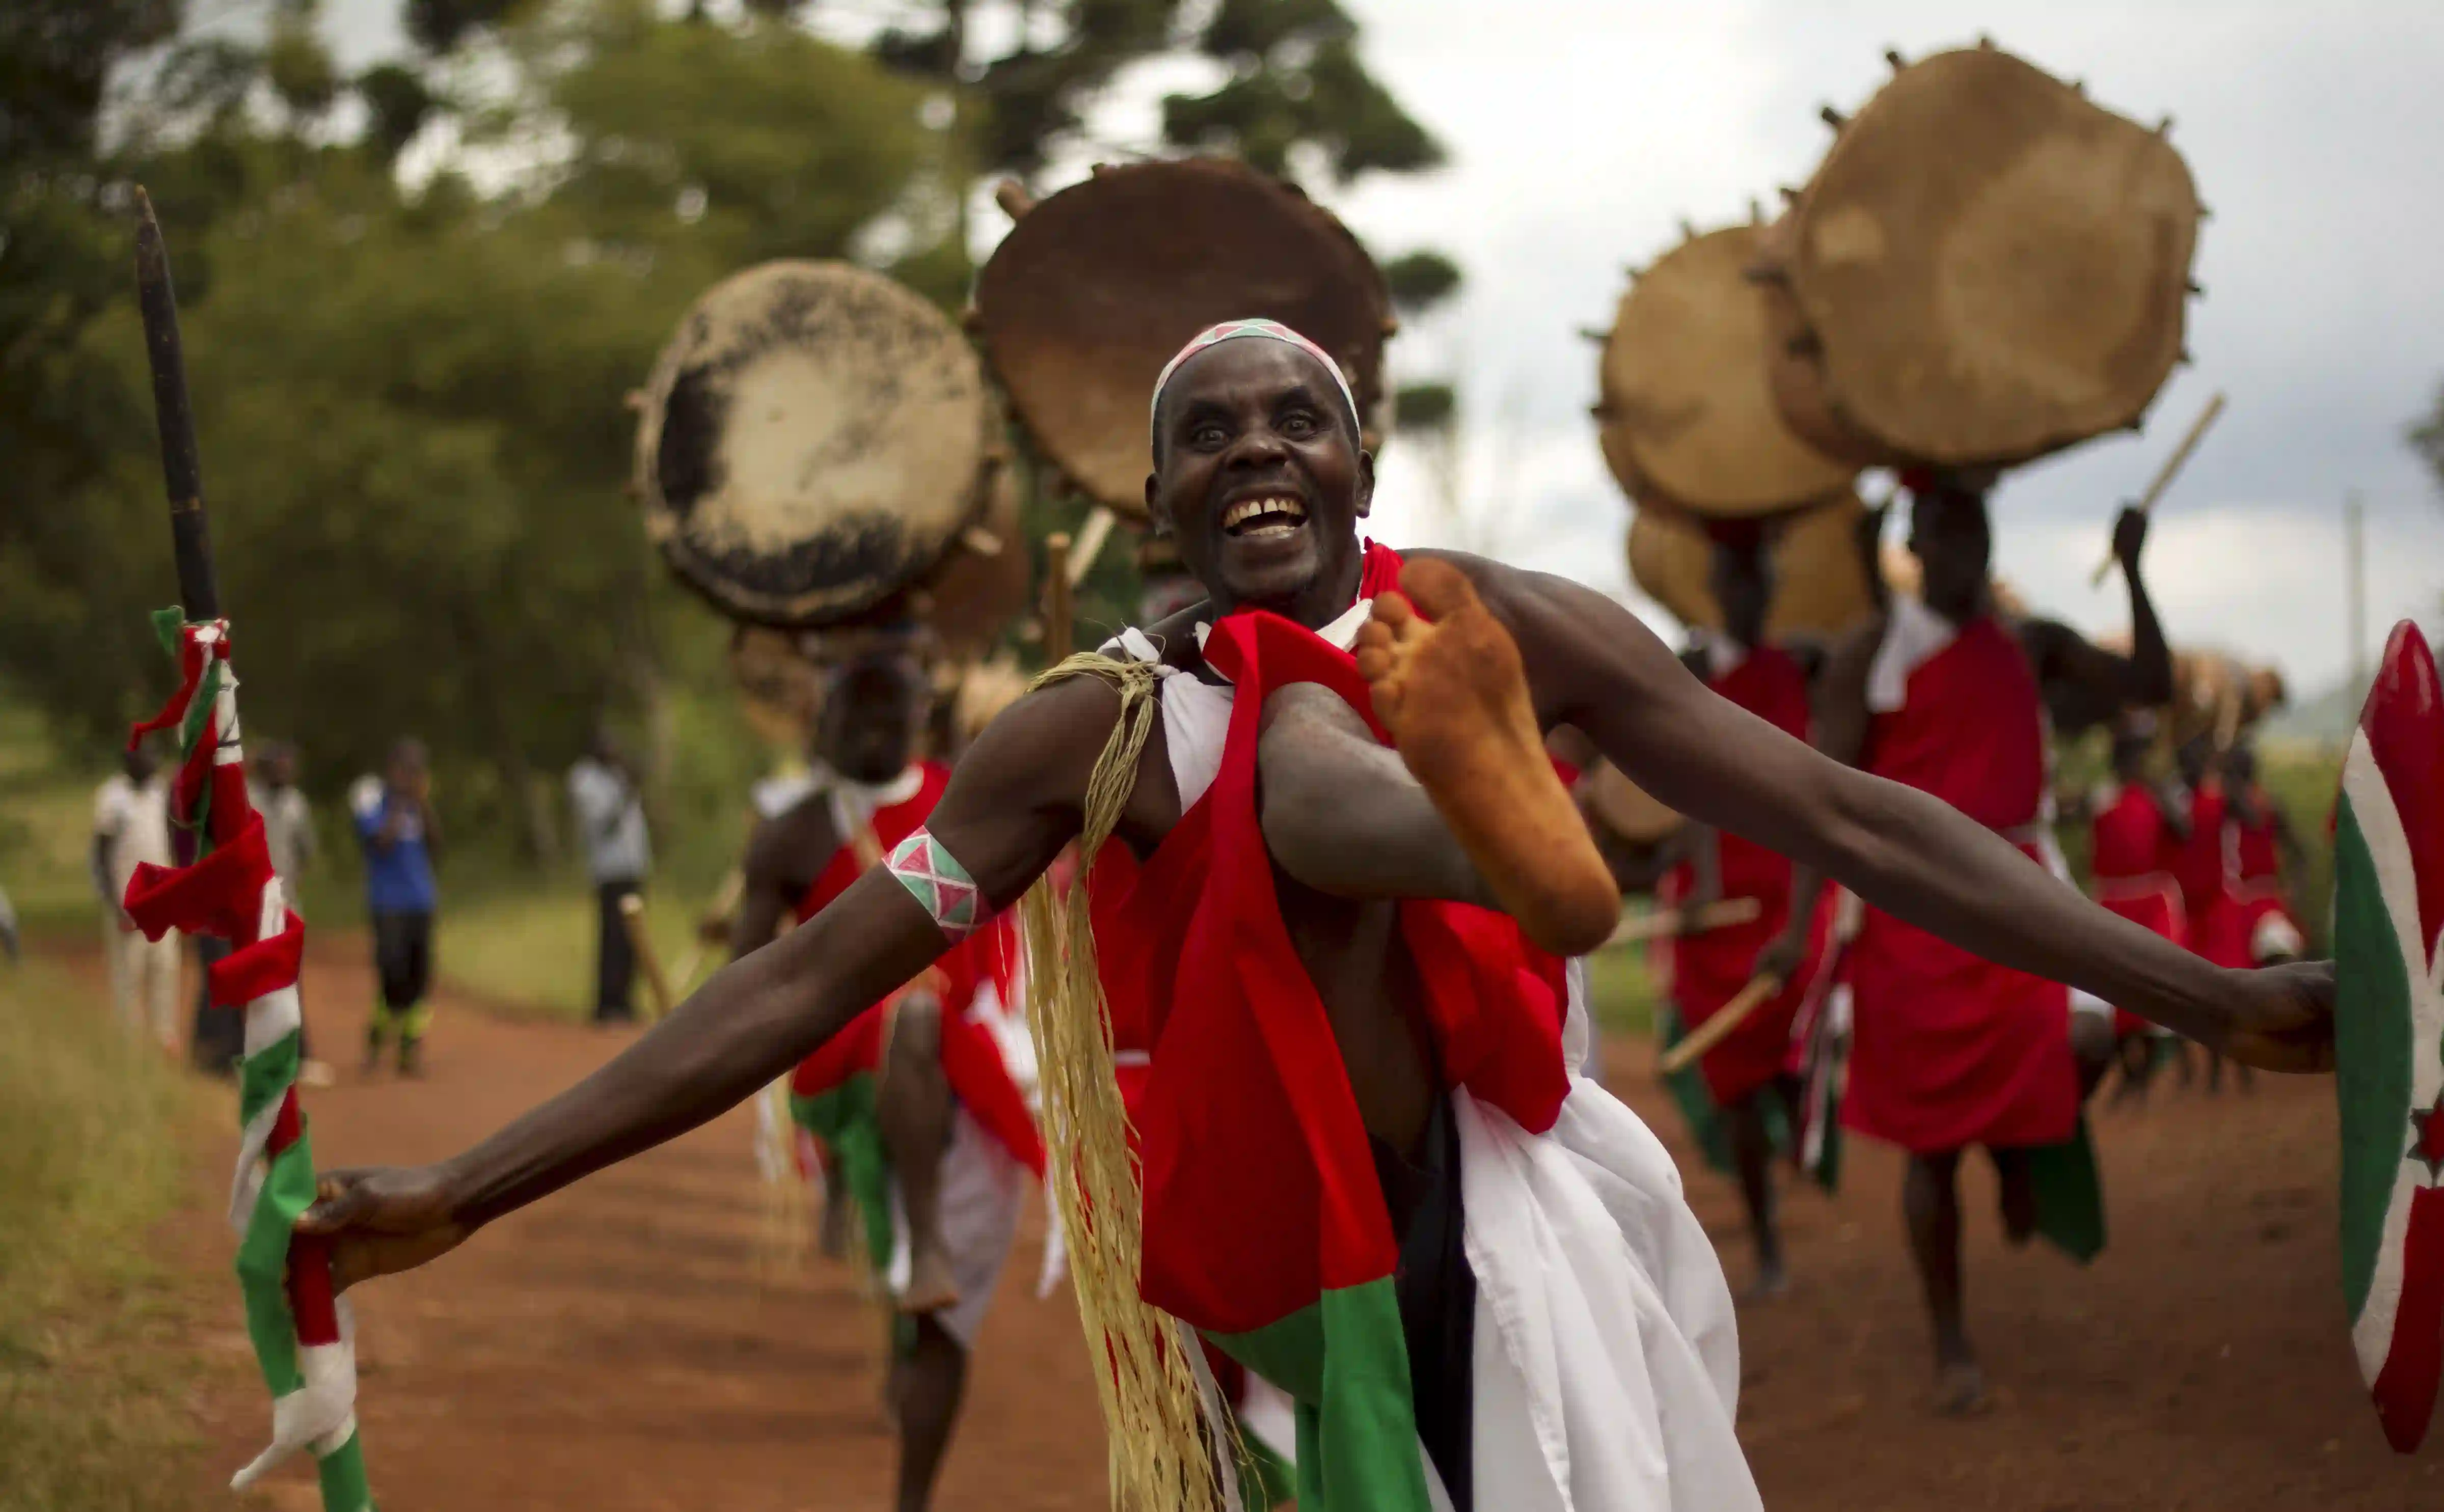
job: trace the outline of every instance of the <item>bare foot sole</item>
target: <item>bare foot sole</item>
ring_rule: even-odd
[[[1991,1402],[1981,1368],[1975,1362],[1963,1361],[1943,1366],[1939,1372],[1933,1406],[1935,1415],[1955,1419],[1978,1416],[1990,1410]]]
[[[1551,766],[1533,711],[1517,646],[1481,602],[1465,575],[1448,563],[1428,560],[1404,567],[1401,595],[1382,595],[1358,642],[1359,669],[1372,686],[1375,707],[1401,756],[1504,907],[1538,947],[1565,956],[1585,954],[1607,940],[1619,917],[1619,892],[1575,804]]]

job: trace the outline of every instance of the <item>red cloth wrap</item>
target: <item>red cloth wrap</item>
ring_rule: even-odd
[[[1672,998],[1686,1032],[1702,1025],[1747,986],[1757,953],[1781,933],[1788,920],[1792,870],[1788,859],[1729,832],[1717,832],[1723,898],[1755,897],[1763,908],[1757,919],[1663,941],[1660,953],[1669,955]],[[1809,953],[1786,986],[1699,1061],[1715,1104],[1730,1107],[1791,1067],[1791,1027],[1829,932],[1829,896],[1812,922]],[[1809,707],[1805,673],[1787,653],[1759,647],[1730,672],[1708,683],[1714,692],[1799,740],[1808,739]],[[1694,868],[1684,860],[1666,876],[1657,901],[1676,907],[1695,886]]]
[[[1869,909],[1844,965],[1856,996],[1853,1053],[1842,1116],[1846,1127],[1917,1153],[1949,1151],[1973,1144],[2009,1148],[2062,1143],[2075,1131],[2080,1100],[2064,986],[1990,963],[1876,909]],[[2045,775],[2043,721],[2036,680],[2015,640],[1990,618],[1980,618],[1909,675],[1904,708],[1872,718],[1867,747],[1867,770],[1932,794],[1999,833],[2025,830],[2039,819]],[[2035,845],[2020,847],[2038,864]]]
[[[2091,866],[2096,900],[2105,908],[2181,946],[2190,940],[2186,910],[2178,876],[2184,852],[2183,842],[2174,832],[2155,794],[2142,784],[2125,784],[2111,802],[2091,821]],[[2145,1031],[2148,1021],[2117,1007],[2116,1033],[2124,1036]]]
[[[1127,894],[1098,907],[1098,955],[1115,1024],[1143,1025],[1153,1060],[1136,1105],[1145,1179],[1141,1293],[1148,1301],[1210,1333],[1240,1333],[1265,1325],[1317,1300],[1320,1292],[1390,1276],[1398,1256],[1365,1131],[1328,1020],[1285,927],[1256,806],[1257,735],[1264,695],[1293,681],[1320,682],[1373,721],[1370,697],[1351,656],[1287,619],[1244,612],[1213,626],[1205,655],[1237,690],[1217,778],[1144,864]],[[1535,1133],[1549,1128],[1568,1089],[1560,1042],[1565,1002],[1562,962],[1529,949],[1509,918],[1455,904],[1404,903],[1400,919],[1445,1076]],[[1370,544],[1361,597],[1387,592],[1397,581],[1398,556]]]

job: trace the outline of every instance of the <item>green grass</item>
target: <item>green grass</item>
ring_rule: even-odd
[[[1593,1015],[1606,1036],[1650,1037],[1654,1032],[1657,1003],[1654,975],[1640,945],[1631,944],[1605,948],[1588,958],[1588,989]]]
[[[17,968],[0,968],[0,1512],[153,1512],[189,1505],[182,1489],[196,1479],[180,1468],[202,1446],[186,1401],[196,1381],[180,1296],[147,1254],[152,1230],[178,1201],[185,1171],[180,1147],[205,1116],[203,1090],[176,1072],[157,1051],[122,1033],[95,990],[35,959]]]
[[[41,720],[20,704],[0,697],[0,888],[7,892],[28,934],[51,936],[73,929],[99,930],[100,907],[91,886],[89,864],[94,794],[105,771],[82,772],[62,759]]]
[[[593,891],[579,880],[556,880],[515,891],[494,891],[461,903],[446,896],[436,923],[435,969],[447,985],[461,988],[498,1013],[575,1021],[591,1016],[597,942],[597,902]],[[698,896],[676,897],[668,888],[648,891],[647,922],[664,968],[676,971],[690,952],[695,917],[706,900]],[[640,969],[636,997],[640,1013],[651,1011],[650,999]],[[708,952],[698,977],[728,955]],[[674,990],[683,996],[687,984],[673,982]]]

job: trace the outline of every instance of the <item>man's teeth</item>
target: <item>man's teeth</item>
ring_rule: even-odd
[[[1288,530],[1305,519],[1305,509],[1299,500],[1285,495],[1244,500],[1226,510],[1223,528],[1235,531],[1242,526],[1268,515],[1280,516],[1280,520],[1261,527],[1265,533]]]

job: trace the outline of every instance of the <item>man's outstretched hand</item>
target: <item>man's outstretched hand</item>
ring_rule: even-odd
[[[2296,1073],[2330,1072],[2334,1065],[2335,967],[2328,961],[2292,963],[2230,973],[2239,989],[2231,1005],[2226,1042],[2218,1048],[2237,1061],[2268,1071]]]
[[[414,1268],[457,1246],[473,1229],[454,1215],[450,1185],[441,1166],[404,1168],[367,1168],[326,1172],[318,1179],[317,1201],[298,1219],[297,1231],[330,1239],[333,1285],[338,1291],[375,1277]]]

